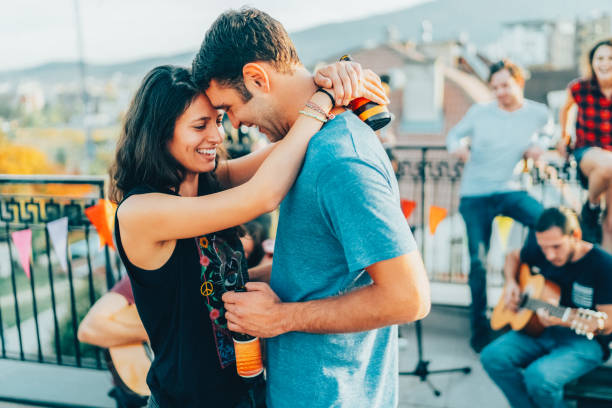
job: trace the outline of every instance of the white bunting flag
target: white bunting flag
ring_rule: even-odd
[[[68,227],[68,217],[64,217],[48,223],[47,228],[51,242],[62,269],[66,273],[68,269],[67,264],[67,249]]]

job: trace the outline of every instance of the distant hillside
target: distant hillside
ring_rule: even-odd
[[[126,62],[115,64],[85,64],[86,75],[101,78],[109,77],[118,72],[128,75],[142,75],[155,66],[166,64],[177,65],[189,65],[197,51],[184,53],[167,56],[160,56]],[[77,63],[73,62],[54,62],[22,70],[16,70],[0,72],[0,81],[15,81],[25,79],[35,79],[45,83],[52,82],[62,82],[72,80],[79,76],[79,67]]]
[[[462,31],[468,33],[470,41],[481,47],[500,37],[503,23],[524,20],[544,20],[585,18],[594,10],[612,14],[612,0],[522,0],[502,1],[480,0],[436,0],[402,10],[338,24],[329,24],[291,34],[302,60],[308,65],[322,59],[341,55],[343,51],[362,47],[368,42],[377,44],[386,41],[386,27],[393,26],[402,40],[419,40],[422,20],[429,20],[433,27],[433,41],[439,41],[457,38]]]
[[[510,1],[472,0],[435,0],[405,9],[373,16],[359,20],[324,25],[290,34],[305,65],[310,66],[321,60],[339,57],[344,51],[359,48],[367,44],[376,44],[386,41],[387,26],[394,26],[402,40],[418,40],[421,32],[421,21],[428,20],[432,23],[434,41],[454,39],[462,32],[468,33],[470,40],[478,46],[484,46],[500,36],[502,23],[522,20],[553,19],[573,19],[577,17],[585,17],[595,9],[612,15],[612,0],[516,0]],[[160,64],[169,64],[189,65],[196,51],[169,56],[144,59],[119,64],[101,65],[87,65],[87,75],[105,77],[119,71],[126,74],[142,75],[149,69]],[[13,81],[23,78],[35,78],[45,82],[70,80],[79,74],[76,63],[52,63],[29,69],[17,71],[0,72],[0,81]]]

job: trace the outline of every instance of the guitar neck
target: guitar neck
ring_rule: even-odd
[[[568,313],[570,308],[564,307],[558,307],[537,299],[529,298],[523,306],[523,308],[535,311],[538,309],[544,309],[551,315],[558,318],[562,319],[566,313]]]

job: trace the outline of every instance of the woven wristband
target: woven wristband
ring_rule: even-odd
[[[326,113],[320,106],[315,103],[311,101],[308,101],[305,106],[310,109],[316,112],[321,114],[329,120],[335,119],[335,115]]]
[[[335,106],[335,102],[334,97],[331,93],[324,89],[319,87],[317,90],[317,92],[322,92],[327,95],[330,99],[332,103],[332,110]]]
[[[299,113],[303,115],[317,120],[324,124],[327,122],[327,119],[323,118],[320,117],[315,114],[312,113],[304,110],[300,110]]]

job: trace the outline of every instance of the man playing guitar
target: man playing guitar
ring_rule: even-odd
[[[481,361],[485,370],[505,395],[512,407],[528,408],[533,407],[563,407],[563,389],[564,385],[597,367],[610,356],[609,335],[612,331],[612,319],[605,319],[605,314],[612,317],[612,256],[596,245],[583,241],[577,218],[573,211],[565,208],[549,208],[542,213],[535,227],[535,234],[530,234],[522,250],[512,252],[507,256],[504,268],[506,286],[503,297],[507,308],[518,310],[526,295],[521,293],[517,279],[520,264],[527,264],[534,270],[538,270],[544,278],[557,284],[560,289],[560,306],[597,310],[603,312],[578,331],[595,334],[593,340],[578,334],[569,320],[551,316],[543,309],[537,310],[537,317],[545,328],[540,336],[533,337],[523,332],[511,331],[503,335],[482,350]]]

